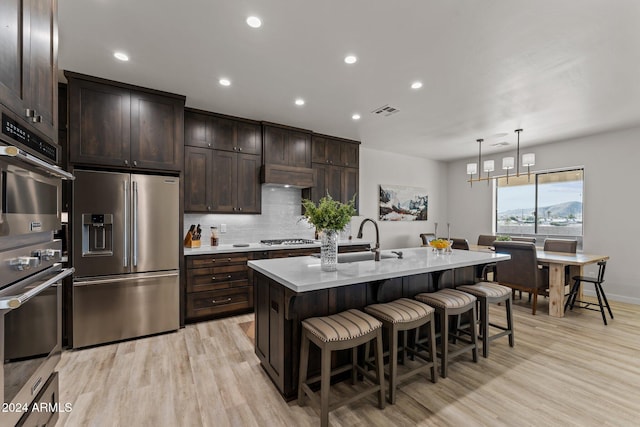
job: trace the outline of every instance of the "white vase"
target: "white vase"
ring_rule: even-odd
[[[322,231],[321,242],[321,269],[324,271],[337,271],[338,238],[338,232],[334,230],[325,230]]]

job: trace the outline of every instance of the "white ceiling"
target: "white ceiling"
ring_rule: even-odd
[[[640,125],[640,0],[385,0],[59,0],[59,68],[185,95],[188,106],[238,116],[281,123],[328,134],[361,140],[366,147],[441,160],[452,160],[477,154],[476,138],[484,138],[483,153],[505,150],[490,144],[507,140],[513,150],[516,128],[522,127],[521,147]],[[371,111],[386,104],[398,108],[400,112],[388,117],[375,116]],[[262,17],[263,27],[256,30],[246,25],[245,18],[252,14]],[[132,59],[124,64],[112,58],[115,50],[125,51]],[[342,59],[351,52],[359,58],[355,65],[346,65]],[[229,78],[233,85],[224,88],[217,83],[220,76]],[[425,83],[421,90],[409,89],[415,79]],[[294,106],[296,96],[307,100],[303,107]],[[350,118],[356,111],[363,117],[356,123]]]

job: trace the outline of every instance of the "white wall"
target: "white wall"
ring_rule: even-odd
[[[374,219],[379,224],[381,245],[382,249],[389,249],[420,246],[419,233],[433,232],[434,222],[438,222],[439,234],[446,232],[447,212],[446,180],[447,174],[447,164],[442,162],[369,149],[361,146],[360,150],[359,201],[360,217],[355,217],[352,223],[352,233],[355,238],[361,220],[366,217]],[[412,186],[426,189],[428,196],[428,221],[399,222],[379,221],[379,184]],[[375,242],[375,228],[370,224],[366,224],[364,230],[364,239]]]
[[[605,287],[608,298],[640,304],[640,273],[638,256],[640,252],[640,221],[637,216],[640,211],[639,185],[640,165],[640,127],[538,146],[525,151],[536,153],[536,171],[584,165],[585,175],[585,191],[583,201],[584,234],[583,249],[585,253],[610,255],[611,259],[607,266]],[[466,163],[476,161],[477,158],[448,163],[448,213],[456,236],[465,237],[474,244],[479,234],[491,233],[492,227],[492,198],[490,188],[484,183],[474,183],[471,189],[466,181]],[[496,159],[496,166],[501,164],[502,154],[485,157]]]

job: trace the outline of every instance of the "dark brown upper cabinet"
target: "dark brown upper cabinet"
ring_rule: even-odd
[[[316,203],[329,193],[333,199],[346,203],[356,196],[355,201],[356,211],[358,207],[358,200],[357,196],[359,183],[359,142],[325,135],[313,134],[312,143],[312,166],[314,174],[314,182],[312,187],[303,190],[302,196]]]
[[[234,213],[257,214],[261,212],[261,197],[260,170],[262,162],[261,154],[262,148],[259,122],[190,109],[186,109],[185,117],[185,212]]]
[[[57,0],[3,0],[0,4],[0,15],[2,19],[0,37],[0,110],[41,137],[48,142],[57,143]]]
[[[196,146],[221,150],[260,155],[262,150],[262,146],[259,123],[237,118],[204,112],[197,110],[185,109],[185,145]]]
[[[311,131],[282,126],[271,124],[263,123],[264,164],[306,168],[311,168]]]
[[[75,73],[65,72],[68,80],[69,114],[69,161],[74,164],[169,171],[181,171],[183,167],[184,139],[184,107],[185,97],[96,78]]]
[[[359,167],[359,142],[355,141],[322,135],[314,134],[312,140],[312,162],[340,166],[355,167]]]
[[[184,208],[185,212],[190,212],[256,214],[261,212],[261,187],[259,182],[261,161],[260,156],[249,154],[189,146],[185,146],[185,199]]]

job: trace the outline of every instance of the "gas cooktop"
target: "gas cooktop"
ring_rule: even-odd
[[[316,241],[308,239],[292,238],[288,238],[286,239],[273,239],[261,240],[261,243],[267,245],[297,245],[312,244]]]

